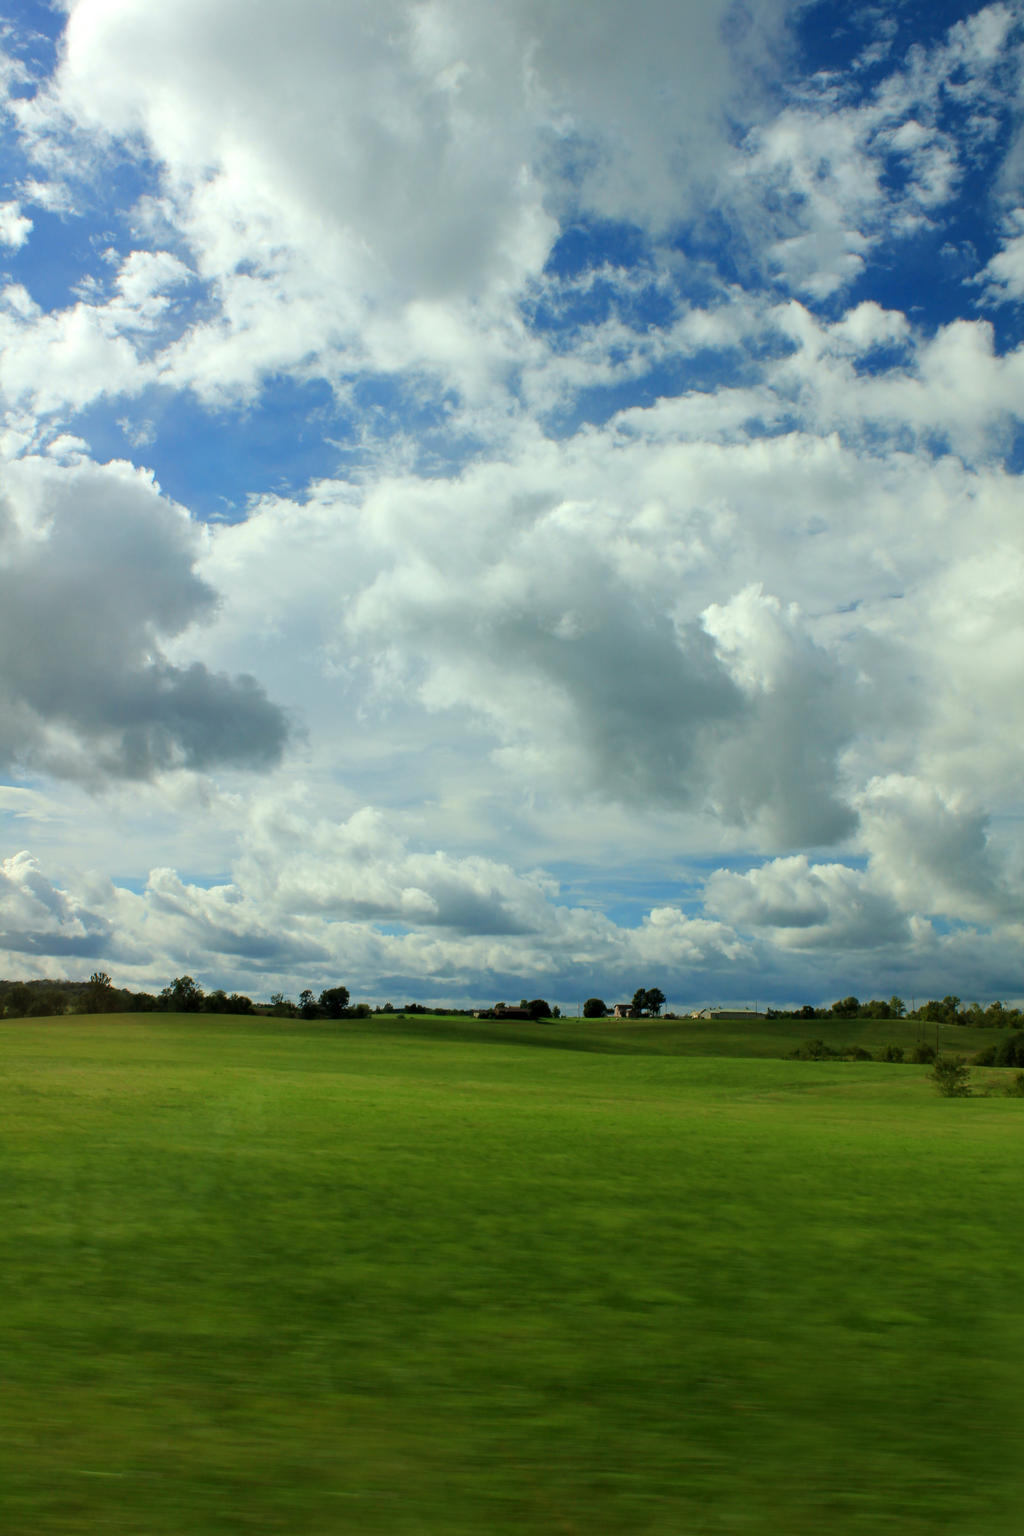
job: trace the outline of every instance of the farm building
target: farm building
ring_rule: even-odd
[[[631,1003],[618,1003],[614,1005],[613,1015],[616,1019],[627,1018],[631,1018],[635,1016],[635,1011]]]
[[[757,1009],[745,1008],[735,1008],[715,1006],[707,1006],[690,1012],[689,1017],[695,1019],[745,1021],[753,1021],[764,1017]]]

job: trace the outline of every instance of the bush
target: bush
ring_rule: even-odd
[[[962,1057],[949,1057],[940,1055],[936,1058],[931,1076],[940,1094],[949,1097],[965,1097],[971,1094],[969,1069]]]
[[[848,1060],[863,1061],[868,1061],[872,1060],[871,1052],[862,1047],[858,1046],[849,1046],[843,1052],[844,1058]]]
[[[910,1060],[916,1064],[930,1064],[934,1062],[936,1057],[936,1051],[934,1046],[923,1041],[919,1041],[912,1049]]]
[[[1011,1083],[1006,1086],[1005,1092],[1007,1096],[1024,1098],[1024,1071],[1018,1071],[1015,1075]]]
[[[889,1043],[883,1048],[879,1054],[879,1060],[885,1062],[895,1062],[902,1063],[904,1060],[904,1052],[903,1047],[893,1043]]]
[[[822,1060],[835,1059],[840,1053],[827,1046],[821,1039],[815,1039],[807,1042],[790,1053],[790,1059],[801,1060]]]

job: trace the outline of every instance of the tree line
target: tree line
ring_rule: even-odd
[[[985,1007],[976,1002],[964,1006],[959,996],[949,994],[940,1000],[932,999],[909,1009],[902,998],[894,996],[887,1000],[873,999],[863,1003],[854,996],[839,999],[828,1007],[818,1008],[808,1005],[792,1010],[767,1008],[767,1018],[827,1019],[840,1018],[907,1019],[930,1023],[985,1028],[1022,1026],[1024,1015],[1021,1009],[1008,1006],[997,1000]]]
[[[218,988],[208,992],[188,974],[176,978],[157,994],[116,987],[107,972],[94,972],[86,982],[41,980],[25,982],[0,979],[0,1014],[4,1017],[41,1017],[83,1013],[154,1012],[158,1011],[244,1015],[260,1013],[313,1019],[369,1016],[373,1011],[365,1002],[350,1007],[350,991],[342,985],[322,989],[317,998],[309,988],[301,993],[298,1005],[276,992],[268,1004],[256,1003],[247,995]]]
[[[348,988],[338,985],[301,991],[296,1002],[277,991],[267,1003],[258,1003],[246,995],[217,988],[208,992],[189,974],[175,978],[157,994],[115,986],[107,972],[97,971],[87,981],[57,980],[0,980],[0,1017],[42,1017],[67,1014],[164,1011],[227,1014],[266,1014],[307,1019],[369,1017],[374,1014],[473,1014],[474,1009],[438,1008],[412,1001],[396,1008],[389,1002],[373,1009],[366,1003],[352,1004]],[[813,1020],[844,1019],[899,1019],[972,1027],[1024,1028],[1024,1011],[997,1000],[983,1007],[975,1001],[965,1006],[959,996],[949,994],[908,1008],[902,997],[861,1001],[852,994],[824,1007],[767,1008],[765,1017]],[[661,988],[636,988],[629,1006],[635,1017],[660,1017],[666,998]],[[581,1008],[585,1018],[605,1018],[612,1010],[603,998],[589,997]],[[558,1018],[558,1010],[539,998],[519,1003],[535,1017]]]

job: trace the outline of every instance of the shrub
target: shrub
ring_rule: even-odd
[[[872,1060],[871,1052],[860,1046],[850,1046],[844,1049],[843,1054],[846,1060],[867,1061]]]
[[[934,1062],[936,1055],[935,1046],[920,1040],[912,1049],[910,1060],[916,1064],[929,1064]]]
[[[971,1094],[969,1069],[962,1057],[949,1057],[940,1055],[936,1058],[931,1076],[940,1094],[949,1097],[965,1097]]]
[[[1013,1080],[1006,1087],[1005,1092],[1007,1096],[1018,1097],[1024,1098],[1024,1071],[1018,1071],[1014,1076]]]
[[[803,1060],[823,1060],[834,1059],[840,1054],[828,1046],[821,1039],[815,1039],[807,1042],[790,1053],[790,1059]]]
[[[903,1047],[893,1043],[888,1043],[881,1051],[879,1055],[879,1060],[886,1062],[895,1062],[902,1063],[904,1060],[904,1052]]]

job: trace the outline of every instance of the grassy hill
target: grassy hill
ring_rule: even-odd
[[[524,1024],[424,1017],[330,1024],[241,1018],[125,1016],[0,1025],[0,1378],[0,1528],[8,1536],[394,1533],[615,1533],[656,1536],[695,1532],[1017,1536],[1024,1322],[1016,1298],[1024,1257],[1020,1164],[1024,1102],[1000,1097],[940,1100],[922,1067],[777,1059],[812,1034],[843,1044],[913,1043],[918,1026],[885,1021],[766,1021],[738,1035],[711,1021]],[[946,1029],[942,1046],[982,1047],[988,1032]]]

